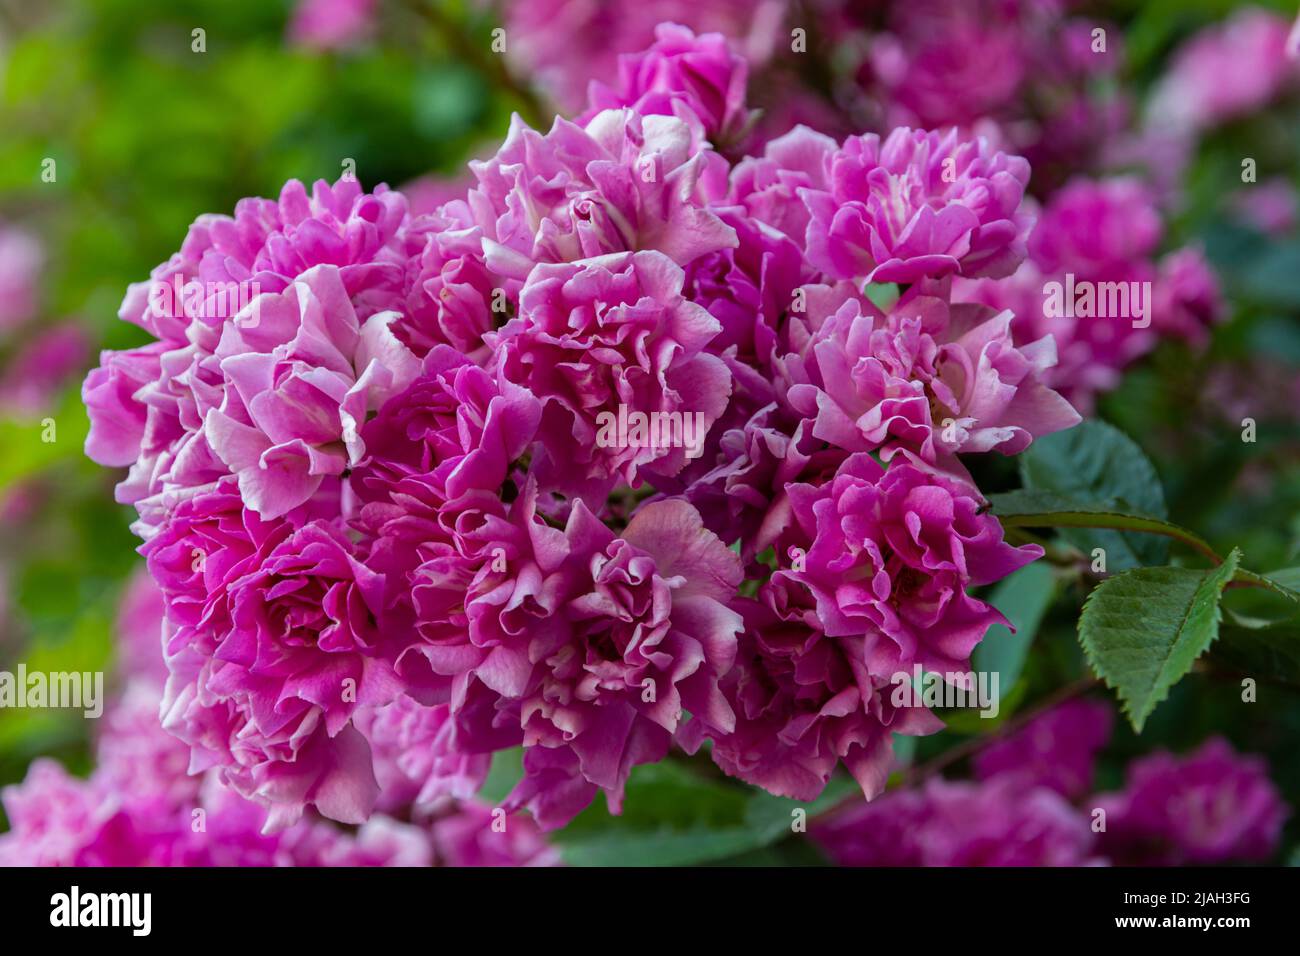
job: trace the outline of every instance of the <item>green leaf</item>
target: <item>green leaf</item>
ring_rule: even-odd
[[[1238,578],[1252,584],[1263,587],[1287,597],[1292,600],[1300,602],[1300,567],[1293,567],[1269,572],[1262,575],[1242,569],[1238,570]]]
[[[566,863],[573,866],[679,866],[715,861],[742,853],[764,845],[755,841],[752,832],[739,828],[716,830],[700,827],[678,832],[662,826],[656,830],[613,830],[600,836],[562,845],[561,852]]]
[[[1239,585],[1224,602],[1225,621],[1235,627],[1254,629],[1266,628],[1284,622],[1300,619],[1300,591],[1296,591],[1296,569],[1285,569],[1264,575],[1239,567],[1232,582]]]
[[[1140,732],[1148,716],[1218,636],[1221,592],[1236,572],[1241,553],[1235,549],[1221,565],[1208,571],[1176,567],[1140,568],[1109,578],[1096,588],[1086,602],[1079,623],[1079,640],[1094,671],[1118,693],[1135,731]]]
[[[869,283],[865,290],[866,296],[880,309],[887,312],[899,298],[899,288],[897,284],[889,283]]]
[[[1300,591],[1300,567],[1292,567],[1268,572],[1266,577],[1273,582],[1295,591]]]
[[[1142,513],[1164,518],[1167,514],[1163,493],[1154,468],[1140,447],[1121,431],[1106,422],[1096,419],[1084,421],[1076,427],[1035,440],[1019,459],[1022,476],[1029,488],[1059,492],[1078,499],[1096,501],[1117,500]]]
[[[1074,428],[1037,439],[1019,458],[1022,481],[1027,489],[1052,492],[1079,503],[1162,519],[1168,516],[1159,477],[1140,447],[1115,427],[1099,420],[1086,420]],[[1090,528],[1065,532],[1063,536],[1085,552],[1103,547],[1110,571],[1163,563],[1167,558],[1167,541]]]
[[[999,672],[999,688],[1004,695],[1011,689],[1019,677],[1030,646],[1043,616],[1053,599],[1055,588],[1051,568],[1041,560],[1020,569],[999,583],[989,595],[988,601],[1011,621],[1014,632],[1002,625],[992,626],[972,654],[972,669],[978,672]]]
[[[774,796],[756,787],[746,807],[745,817],[747,824],[760,834],[766,843],[774,842],[790,833],[795,809],[802,809],[811,818],[839,804],[856,792],[861,796],[860,788],[853,779],[846,777],[833,777],[816,800],[809,802]]]
[[[909,767],[915,759],[917,737],[903,735],[895,733],[892,737],[893,756],[896,768],[901,767]],[[832,787],[836,781],[832,780]]]
[[[1078,529],[1102,529],[1137,532],[1177,539],[1218,562],[1218,557],[1211,546],[1194,532],[1163,519],[1124,510],[1113,503],[1092,503],[1075,501],[1056,493],[1036,491],[1016,491],[988,496],[991,509],[1005,527],[1048,527]],[[1113,551],[1107,550],[1107,570],[1113,570]],[[1092,547],[1107,547],[1103,543]]]
[[[482,800],[495,804],[503,802],[507,796],[523,776],[523,767],[522,763],[523,747],[516,747],[494,753],[488,775],[478,794]]]
[[[676,866],[714,862],[769,847],[790,835],[795,809],[803,809],[809,818],[843,800],[857,785],[851,780],[833,778],[817,801],[801,801],[775,797],[760,790],[702,778],[685,766],[670,761],[635,768],[626,787],[623,815],[612,817],[600,801],[586,810],[567,827],[552,836],[567,864],[595,866]]]

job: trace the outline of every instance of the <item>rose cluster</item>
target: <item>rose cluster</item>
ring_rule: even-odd
[[[892,680],[916,667],[958,679],[999,614],[977,592],[1041,556],[1037,545],[1011,546],[967,469],[968,455],[1013,454],[1080,419],[1065,393],[1097,386],[1065,369],[1094,367],[1101,331],[1062,331],[1016,294],[1026,272],[1110,280],[1120,257],[1137,279],[1180,268],[1156,312],[1200,327],[1214,292],[1192,263],[1153,263],[1157,231],[1122,184],[1083,184],[1040,209],[1026,196],[1031,164],[992,138],[956,126],[832,137],[798,125],[745,154],[738,146],[755,119],[744,97],[748,64],[721,36],[664,23],[647,51],[623,58],[616,79],[592,86],[587,107],[540,130],[515,117],[496,155],[470,164],[473,185],[430,211],[417,212],[400,192],[347,179],[239,202],[232,216],[200,216],[175,255],[127,293],[120,316],[153,336],[147,346],[104,354],[82,390],[92,423],[85,449],[97,463],[129,469],[116,494],[137,509],[141,552],[163,599],[161,724],[186,750],[189,771],[259,805],[266,834],[291,833],[322,818],[359,825],[383,813],[473,799],[498,751],[522,746],[524,774],[502,806],[560,827],[602,793],[616,813],[632,768],[705,747],[721,771],[777,794],[811,801],[841,765],[871,799],[885,788],[895,735],[928,735],[943,726],[925,707],[894,704]],[[1134,248],[1113,257],[1117,233]]]
[[[148,575],[138,573],[131,579],[117,617],[118,687],[106,709],[92,748],[96,768],[87,779],[76,778],[50,757],[33,762],[23,783],[0,789],[10,829],[0,836],[0,866],[553,866],[560,860],[531,821],[519,816],[508,819],[487,804],[451,798],[415,803],[429,758],[402,747],[436,724],[417,705],[398,705],[376,719],[388,721],[387,746],[375,752],[376,773],[385,784],[385,800],[363,826],[348,831],[314,813],[285,828],[269,827],[269,810],[224,786],[219,769],[193,773],[190,747],[163,729],[157,712],[166,671],[157,648],[164,597]]]
[[[1242,756],[1218,736],[1183,758],[1159,751],[1131,762],[1123,791],[1092,794],[1095,760],[1110,738],[1112,717],[1109,705],[1084,698],[1061,704],[1034,718],[1013,734],[995,740],[974,757],[974,780],[956,781],[933,778],[920,788],[896,790],[877,802],[838,812],[812,829],[812,837],[838,864],[850,866],[956,866],[1205,865],[1267,861],[1276,851],[1288,812],[1260,757]]]
[[[64,386],[75,380],[83,370],[91,349],[87,336],[76,322],[65,318],[52,322],[41,321],[42,303],[38,288],[45,262],[45,253],[39,240],[21,228],[0,220],[0,416],[26,418],[34,417],[53,403]]]

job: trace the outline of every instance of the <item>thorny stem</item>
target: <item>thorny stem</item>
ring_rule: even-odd
[[[1036,544],[1043,548],[1045,559],[1052,564],[1064,567],[1072,567],[1087,561],[1084,555],[1076,549],[1020,528],[1009,527],[1005,529],[1005,536],[1008,542],[1014,544]]]
[[[1182,542],[1206,557],[1216,566],[1223,564],[1223,558],[1203,539],[1193,533],[1171,525],[1167,529],[1127,527],[1112,521],[1071,522],[1067,524],[1053,523],[1036,516],[1006,515],[1000,517],[1007,540],[1038,544],[1043,548],[1050,563],[1067,566],[1084,560],[1082,553],[1072,548],[1056,545],[1051,540],[1028,531],[1027,527],[1036,526],[1036,522],[1046,527],[1063,527],[1109,529],[1141,534],[1155,534],[1172,538]],[[1286,597],[1300,604],[1300,594],[1246,568],[1238,568],[1226,587],[1230,589],[1255,588]]]
[[[1064,520],[1059,516],[1054,519],[1049,514],[1035,515],[997,515],[1005,529],[1022,526],[1084,528],[1122,531],[1140,534],[1154,534],[1178,540],[1206,557],[1216,566],[1223,563],[1223,558],[1205,541],[1193,533],[1172,525],[1165,527],[1136,527],[1102,516],[1088,516],[1087,520]]]

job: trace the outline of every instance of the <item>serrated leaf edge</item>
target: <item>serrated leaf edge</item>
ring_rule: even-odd
[[[1099,666],[1094,653],[1084,638],[1083,630],[1084,622],[1095,597],[1111,582],[1145,571],[1175,569],[1173,565],[1156,568],[1136,568],[1107,579],[1095,588],[1085,601],[1076,629],[1079,642],[1090,668],[1108,687],[1115,691],[1123,712],[1128,718],[1135,732],[1140,734],[1146,721],[1160,703],[1166,700],[1170,691],[1177,681],[1170,683],[1158,697],[1154,696],[1162,681],[1168,658],[1162,664],[1152,688],[1149,709],[1139,717],[1134,711],[1134,704]],[[1235,573],[1241,556],[1241,550],[1234,548],[1221,565],[1206,570],[1184,612],[1183,620],[1178,629],[1180,633],[1202,589],[1216,574],[1220,577],[1212,611],[1213,619],[1213,633],[1198,657],[1206,653],[1218,638],[1222,617],[1221,598],[1224,589]]]

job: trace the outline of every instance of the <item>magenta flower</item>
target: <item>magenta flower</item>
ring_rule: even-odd
[[[739,162],[732,172],[728,201],[742,206],[749,217],[778,230],[803,247],[811,215],[800,196],[802,189],[828,190],[827,168],[838,149],[837,141],[804,126],[797,126],[789,132],[772,140],[765,145],[762,155],[747,157]]]
[[[995,582],[1042,555],[1036,544],[1015,548],[1004,542],[1000,523],[985,512],[975,489],[949,476],[897,461],[886,471],[867,454],[855,454],[845,461],[832,481],[819,487],[803,484],[790,485],[789,493],[798,528],[807,547],[796,566],[773,574],[774,585],[807,587],[815,602],[816,616],[829,637],[864,636],[861,660],[868,674],[887,679],[918,664],[927,671],[946,673],[968,670],[970,654],[992,624],[1006,621],[996,609],[966,593],[969,587]]]
[[[848,138],[826,163],[827,187],[800,190],[811,217],[805,238],[809,261],[835,279],[864,278],[872,282],[909,283],[952,275],[1000,277],[1010,275],[1024,258],[1031,218],[1019,209],[1030,171],[1026,160],[994,151],[985,139],[962,140],[954,129],[943,135],[899,127],[883,142],[874,134]]]
[[[38,298],[38,277],[44,263],[44,253],[39,242],[23,230],[0,223],[0,335],[8,334],[11,330],[32,318],[36,310]]]
[[[698,137],[718,144],[735,143],[746,131],[751,116],[745,105],[748,66],[744,59],[730,51],[726,38],[717,32],[698,36],[688,27],[663,22],[655,28],[655,42],[642,52],[620,56],[618,83],[612,87],[594,80],[589,91],[590,106],[579,122],[586,122],[602,110],[629,107],[642,115],[678,116],[696,130]]]
[[[722,690],[735,714],[734,729],[710,728],[698,718],[684,726],[679,736],[682,745],[693,753],[705,738],[712,739],[711,757],[724,772],[781,796],[804,800],[816,799],[840,762],[849,770],[869,800],[882,792],[893,764],[892,735],[924,736],[942,729],[943,723],[923,707],[894,708],[888,681],[871,676],[865,664],[865,639],[862,635],[834,638],[824,632],[806,589],[774,579],[760,591],[760,601],[742,601],[745,625],[733,668],[722,681]]]
[[[396,326],[395,334],[421,356],[437,345],[449,345],[479,361],[486,360],[490,350],[484,345],[484,335],[497,327],[508,306],[517,302],[519,282],[494,276],[487,268],[483,251],[482,231],[473,224],[472,215],[462,197],[445,202],[439,210],[414,220],[407,242],[421,250],[407,264],[407,319]],[[458,196],[464,197],[467,189],[461,188]]]
[[[504,816],[482,802],[470,801],[461,804],[452,812],[436,821],[432,829],[437,865],[455,867],[496,867],[500,866],[545,867],[560,865],[559,853],[547,843],[543,835],[529,818],[523,815]]]
[[[865,300],[848,283],[799,285],[784,307],[779,290],[786,288],[791,276],[782,269],[784,257],[765,256],[752,266],[762,272],[756,301],[747,295],[739,301],[709,299],[709,306],[728,323],[709,349],[714,350],[720,340],[727,344],[721,354],[733,376],[733,392],[724,415],[712,428],[702,455],[670,480],[656,473],[652,481],[662,493],[685,495],[701,512],[708,527],[729,543],[741,539],[741,555],[747,560],[769,547],[791,520],[786,487],[793,481],[820,483],[830,477],[849,453],[813,436],[813,419],[792,400],[802,386],[811,386],[816,369],[811,360],[813,330],[849,299]],[[766,237],[779,250],[787,249],[786,241],[767,232]],[[751,361],[745,354],[752,349],[756,356]],[[737,283],[736,289],[743,294],[746,286]],[[740,251],[751,248],[744,239]],[[754,262],[747,256],[736,261]]]
[[[398,189],[407,199],[409,213],[414,218],[422,220],[426,217],[439,217],[441,210],[447,203],[463,199],[475,180],[466,167],[449,176],[437,175],[424,175],[403,184]]]
[[[992,3],[918,0],[896,9],[893,17],[896,32],[880,35],[871,46],[869,68],[892,109],[891,118],[928,127],[968,126],[981,119],[996,116],[1014,103],[1029,70],[1034,34],[1024,9],[1040,6],[1032,2]]]
[[[723,360],[704,351],[721,326],[703,307],[682,298],[684,273],[662,253],[644,252],[602,257],[573,264],[540,265],[534,269],[520,297],[521,316],[506,326],[495,341],[504,375],[542,400],[544,408],[538,435],[544,455],[536,471],[544,486],[580,492],[595,487],[602,498],[616,477],[632,484],[642,471],[672,475],[682,468],[726,406],[732,379]],[[635,411],[657,426],[654,434],[618,433],[618,422]],[[657,427],[668,421],[667,436]]]
[[[1012,779],[979,784],[932,779],[921,791],[901,791],[841,813],[812,829],[811,836],[836,863],[843,866],[1090,866],[1099,863],[1088,819],[1052,790],[1027,788]]]
[[[1261,108],[1288,86],[1295,86],[1295,61],[1287,56],[1287,42],[1292,24],[1276,13],[1255,8],[1241,9],[1223,23],[1212,24],[1195,35],[1176,53],[1168,72],[1158,83],[1148,107],[1149,122],[1154,126],[1195,133]],[[1239,69],[1241,63],[1250,63],[1250,69]]]
[[[176,843],[168,848],[180,854],[171,863],[195,866],[295,865],[312,866],[430,865],[430,838],[418,829],[375,814],[354,836],[317,820],[306,819],[274,835],[266,835],[267,811],[220,784],[218,774],[188,775],[189,749],[179,740],[164,731],[159,718],[160,688],[136,681],[107,712],[97,748],[98,764],[92,784],[106,801],[121,800],[129,825],[115,824],[114,831],[130,833],[146,828],[141,835],[159,834]],[[145,813],[158,814],[151,824]]]
[[[9,831],[0,835],[0,866],[145,866],[176,865],[183,859],[181,845],[187,833],[174,813],[166,813],[166,802],[156,797],[134,796],[130,791],[116,793],[98,782],[72,778],[57,762],[44,757],[33,762],[23,783],[5,787],[0,793],[9,822]]]
[[[1137,262],[1151,258],[1162,238],[1163,229],[1161,217],[1150,188],[1137,178],[1126,177],[1097,181],[1077,178],[1054,194],[1039,216],[1029,244],[1032,260],[1039,269],[1048,273],[1071,271],[1090,278],[1108,278],[1110,273],[1121,273]]]
[[[285,292],[294,279],[318,265],[336,265],[361,322],[376,312],[400,308],[405,258],[406,199],[381,184],[372,195],[364,192],[356,178],[343,177],[332,187],[323,180],[314,183],[310,197],[300,181],[290,180],[276,201],[258,198],[240,200],[232,216],[201,215],[190,228],[179,252],[153,270],[149,281],[131,284],[118,316],[145,329],[164,341],[177,343],[191,342],[214,352],[226,325],[257,295]]]
[[[128,579],[119,604],[116,621],[117,647],[117,669],[128,678],[138,678],[161,687],[167,675],[163,651],[165,603],[163,594],[145,566],[137,566]]]
[[[1137,179],[1123,178],[1097,181],[1078,179],[1052,195],[1030,239],[1030,257],[1012,277],[998,282],[954,283],[954,294],[957,299],[979,301],[1015,315],[1011,330],[1018,345],[1050,335],[1057,345],[1057,364],[1042,374],[1046,385],[1061,392],[1080,412],[1088,413],[1097,395],[1117,387],[1121,371],[1152,350],[1164,335],[1197,343],[1205,340],[1207,327],[1218,321],[1224,312],[1214,276],[1197,251],[1177,250],[1158,263],[1153,259],[1162,234],[1161,219],[1151,191]]]
[[[741,426],[725,431],[718,446],[718,465],[693,479],[684,490],[684,496],[700,511],[707,527],[725,541],[740,541],[742,558],[747,561],[768,547],[782,534],[791,521],[787,487],[795,481],[816,482],[832,476],[848,454],[838,449],[826,447],[812,436],[810,422],[802,421],[792,427],[774,402],[758,411]]]
[[[0,375],[0,407],[10,414],[34,417],[46,412],[52,412],[62,390],[85,369],[92,352],[91,345],[84,330],[75,321],[65,321],[39,332],[11,357]]]
[[[268,519],[279,517],[310,499],[326,476],[339,475],[364,457],[364,443],[358,433],[362,423],[390,397],[402,391],[418,375],[420,360],[392,333],[392,313],[378,313],[359,325],[337,269],[326,266],[311,270],[280,296],[263,296],[254,303],[260,310],[256,324],[228,326],[214,355],[226,384],[222,406],[207,410],[203,426],[208,445],[239,479],[240,493],[251,508]]]
[[[454,729],[447,705],[424,706],[403,695],[390,703],[357,715],[355,723],[370,743],[380,790],[379,809],[393,812],[412,806],[421,813],[426,812],[442,798],[452,797],[464,800],[473,797],[482,785],[490,768],[491,758],[486,754],[462,754],[455,750]]]
[[[179,505],[169,523],[141,549],[167,600],[169,677],[164,705],[166,727],[193,747],[192,769],[199,771],[220,766],[223,777],[243,795],[273,805],[272,826],[291,824],[311,802],[327,817],[361,823],[369,814],[378,793],[365,740],[349,723],[357,708],[386,704],[402,692],[393,667],[406,642],[401,635],[380,630],[377,619],[386,602],[384,577],[363,565],[355,547],[334,522],[316,518],[295,529],[288,521],[265,522],[244,506],[228,482]]]
[[[739,617],[725,606],[740,581],[739,559],[703,527],[698,514],[681,500],[646,503],[618,538],[578,501],[564,531],[546,526],[534,514],[532,488],[511,506],[510,525],[488,524],[482,536],[499,542],[501,563],[488,559],[469,583],[440,576],[436,565],[420,569],[414,589],[425,655],[433,672],[456,677],[451,700],[461,752],[478,752],[524,743],[526,776],[511,798],[510,809],[526,805],[546,829],[567,821],[602,788],[616,811],[630,767],[663,758],[685,710],[712,727],[729,728],[733,716],[717,685],[733,661]],[[437,626],[449,614],[463,614],[463,626]]]
[[[533,625],[525,630],[528,657],[537,659],[519,697],[525,746],[572,753],[582,781],[605,790],[612,809],[617,813],[627,775],[633,765],[662,759],[686,710],[707,726],[726,731],[735,719],[717,684],[733,663],[740,618],[725,605],[740,582],[739,561],[703,525],[694,510],[680,501],[645,504],[618,539],[579,505],[564,534],[570,551],[556,578],[544,583],[535,608],[524,605]],[[533,767],[526,763],[528,773],[512,805],[528,805],[544,828],[561,822],[545,812],[545,796],[524,797],[532,785]],[[474,622],[470,635],[492,635],[485,625],[511,629],[519,625],[505,617]],[[541,617],[551,599],[563,603],[562,625],[549,627]],[[517,584],[511,605],[524,597]],[[494,631],[503,644],[509,632]],[[512,688],[498,681],[498,693]],[[551,587],[566,586],[552,597]]]
[[[289,35],[292,42],[303,47],[326,50],[342,48],[353,45],[365,36],[369,29],[375,13],[376,0],[299,0],[289,25]]]
[[[99,744],[100,767],[87,781],[69,776],[58,763],[42,759],[33,763],[24,782],[0,791],[11,828],[0,836],[0,864],[11,866],[340,866],[385,865],[427,866],[432,862],[429,836],[415,827],[375,815],[354,836],[319,820],[304,820],[276,834],[264,834],[267,811],[221,785],[215,775],[186,777],[181,744],[164,732],[157,719],[157,696],[133,692],[109,713]]]
[[[581,127],[558,117],[549,132],[542,135],[515,117],[503,146],[490,161],[470,163],[479,184],[468,196],[468,209],[481,233],[487,268],[494,274],[523,283],[536,263],[565,263],[624,251],[657,250],[681,266],[701,255],[736,245],[735,233],[707,208],[704,177],[718,181],[712,191],[724,191],[725,162],[711,151],[694,149],[689,124],[673,116],[646,116],[624,109],[602,111]]]
[[[101,353],[101,365],[90,372],[83,386],[82,397],[90,418],[90,429],[86,442],[86,454],[98,463],[114,467],[133,465],[141,454],[149,419],[149,409],[135,398],[136,393],[158,379],[161,374],[161,356],[168,348],[161,342],[137,349]],[[151,442],[156,446],[166,440],[162,435]],[[165,420],[155,416],[155,425]]]
[[[464,593],[484,565],[494,563],[507,510],[504,498],[515,490],[511,468],[532,444],[542,414],[540,402],[528,391],[478,367],[449,347],[439,346],[427,355],[422,372],[406,391],[387,402],[362,431],[368,454],[353,473],[350,482],[362,506],[357,524],[372,547],[368,562],[391,582],[381,626],[391,633],[413,632],[435,641],[446,632],[461,634],[464,627]],[[424,647],[418,642],[399,658],[399,668],[409,692],[418,693],[425,704],[446,702],[448,676],[435,674],[420,662]]]
[[[175,809],[187,809],[196,805],[203,778],[189,775],[190,751],[184,743],[163,730],[160,714],[161,686],[145,679],[136,679],[127,685],[121,696],[107,711],[97,740],[97,778],[114,790],[125,793],[133,790],[156,795],[160,804]]]
[[[436,347],[425,359],[420,373],[405,390],[391,398],[361,430],[368,454],[355,471],[352,484],[364,502],[420,501],[428,505],[430,513],[477,490],[498,494],[513,461],[522,455],[533,439],[542,413],[540,402],[529,391],[479,367],[447,346]]]
[[[765,376],[784,316],[809,272],[797,243],[776,233],[735,209],[719,209],[719,217],[736,231],[739,245],[700,257],[687,267],[684,295],[688,301],[704,307],[719,322],[720,330],[706,345],[708,351],[724,358],[743,389],[771,392]]]
[[[791,29],[787,0],[647,0],[637,6],[540,1],[503,8],[507,64],[563,99],[592,79],[584,113],[536,130],[514,116],[500,148],[444,184],[417,183],[415,198],[345,179],[240,201],[231,216],[200,216],[176,253],[128,291],[119,314],[153,340],[102,356],[83,384],[92,459],[129,470],[115,496],[135,507],[148,578],[132,582],[120,613],[122,692],[95,740],[98,768],[84,781],[43,762],[5,796],[14,831],[0,838],[0,862],[196,865],[556,865],[561,857],[540,834],[568,823],[601,794],[617,814],[634,768],[705,748],[721,773],[785,798],[815,800],[843,767],[869,801],[882,795],[896,762],[893,737],[933,734],[943,722],[899,685],[926,671],[966,688],[974,649],[1003,617],[982,591],[1043,555],[1037,544],[1013,548],[972,477],[999,463],[962,456],[1022,453],[1035,439],[1070,427],[1126,367],[1169,337],[1199,348],[1225,310],[1214,271],[1195,247],[1163,253],[1165,196],[1144,179],[1062,179],[1124,161],[1108,139],[1128,122],[1116,48],[1096,51],[1093,19],[1071,19],[1060,0],[920,0],[873,18],[840,3],[818,5],[817,30]],[[935,782],[835,816],[818,833],[841,862],[881,865],[1042,865],[1267,858],[1286,812],[1260,768],[1216,744],[1184,762],[1161,755],[1135,765],[1126,791],[1101,797],[1111,829],[1099,840],[1080,806],[1109,729],[1109,711],[1083,700],[1053,710],[974,755],[974,783]],[[1253,50],[1265,75],[1224,83],[1223,95],[1139,143],[1189,144],[1209,124],[1242,115],[1287,87],[1270,17],[1245,14],[1181,59],[1167,91],[1230,51]],[[0,376],[0,404],[25,414],[44,406],[79,359],[72,335],[57,327],[0,342],[21,363]],[[296,43],[338,49],[370,31],[374,0],[302,2],[289,29]],[[1,228],[0,335],[33,313],[31,243]],[[524,773],[498,807],[479,800],[496,753],[519,748]],[[745,99],[749,71],[760,70],[766,127]]]
[[[403,322],[403,307],[407,268],[405,200],[382,187],[369,196],[351,179],[332,187],[318,181],[310,199],[299,182],[288,183],[278,202],[256,199],[240,201],[234,217],[205,216],[196,221],[178,254],[154,270],[151,281],[130,287],[119,315],[156,335],[160,341],[135,350],[103,354],[82,388],[91,421],[86,454],[105,465],[132,467],[118,491],[118,500],[137,504],[145,533],[163,521],[174,500],[236,472],[252,506],[275,517],[312,496],[326,477],[340,474],[363,450],[355,434],[365,415],[418,370],[418,361],[392,329]]]
[[[1071,427],[1081,419],[1068,402],[1042,382],[1056,360],[1054,342],[1048,337],[1017,347],[1011,339],[1012,313],[993,314],[909,291],[886,316],[854,297],[823,322],[812,340],[816,385],[795,385],[789,399],[799,411],[816,419],[813,434],[847,451],[905,448],[932,462],[955,453],[997,451],[1010,455],[1024,450],[1034,438]]]
[[[1011,736],[993,742],[975,755],[974,766],[977,776],[984,781],[1012,776],[1028,787],[1047,787],[1070,799],[1078,799],[1091,790],[1096,756],[1109,739],[1113,721],[1110,705],[1090,700],[1077,700],[1064,703],[1037,717]]]
[[[317,708],[293,704],[283,709],[292,712],[287,720],[279,713],[270,714],[271,733],[262,732],[252,705],[266,706],[268,702],[233,695],[223,698],[207,688],[219,671],[211,662],[204,663],[197,654],[185,648],[169,662],[172,673],[163,702],[165,729],[191,746],[191,772],[214,770],[222,785],[266,808],[265,833],[276,833],[298,822],[309,805],[323,816],[345,823],[361,824],[371,815],[379,795],[366,739],[349,723],[331,737]]]
[[[503,5],[508,41],[507,54],[518,75],[541,85],[564,110],[582,110],[592,79],[613,84],[619,77],[622,53],[646,49],[656,38],[657,30],[666,24],[683,24],[699,33],[718,32],[731,39],[749,64],[762,65],[789,36],[782,28],[788,0],[711,0],[705,4],[686,0],[646,0],[640,3],[573,3],[566,0],[530,0]]]
[[[374,815],[355,831],[346,831],[318,819],[304,819],[285,830],[270,834],[266,832],[267,810],[221,785],[216,774],[205,776],[197,808],[203,811],[204,829],[190,838],[184,866],[297,866],[320,867],[397,866],[412,867],[432,865],[432,841],[423,828],[399,822],[381,814]],[[193,829],[194,815],[192,809],[185,814],[187,828]]]
[[[1170,253],[1159,262],[1153,288],[1153,327],[1163,336],[1201,347],[1207,344],[1211,328],[1227,315],[1217,276],[1199,248],[1188,246]]]
[[[1126,129],[1130,118],[1127,95],[1115,77],[1123,63],[1122,31],[1091,13],[1086,17],[1070,18],[1070,5],[1051,0],[918,0],[889,8],[885,32],[872,34],[856,78],[869,98],[863,107],[884,113],[882,127],[907,126],[976,130],[997,139],[1003,149],[1025,156],[1033,167],[1036,186],[1054,186],[1062,174],[1096,165],[1108,146]],[[1098,45],[1094,30],[1104,30],[1105,45]]]
[[[1230,196],[1230,207],[1245,222],[1262,233],[1272,236],[1284,236],[1293,231],[1300,220],[1300,196],[1289,180],[1283,177],[1276,177],[1254,184],[1249,184]]]
[[[1268,860],[1276,850],[1282,826],[1289,812],[1268,776],[1263,758],[1237,755],[1228,743],[1217,736],[1183,759],[1163,751],[1135,760],[1128,768],[1125,790],[1096,797],[1096,805],[1106,811],[1106,828],[1100,837],[1103,851],[1118,863],[1140,865],[1203,865]]]
[[[434,853],[430,836],[424,829],[378,814],[368,820],[354,834],[347,834],[321,824],[305,830],[301,836],[294,834],[286,843],[294,858],[294,865],[330,867],[425,867],[433,865]]]
[[[232,628],[216,645],[217,658],[226,664],[210,687],[218,692],[265,694],[270,690],[274,706],[292,699],[319,707],[330,733],[336,733],[351,714],[351,704],[378,704],[394,692],[390,663],[385,661],[385,637],[379,633],[375,619],[384,602],[384,579],[359,561],[346,535],[330,523],[314,522],[295,531],[274,533],[259,549],[256,565],[226,586],[226,600]],[[347,690],[355,690],[356,701],[349,700]],[[264,684],[282,682],[274,691]]]

